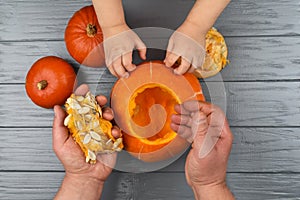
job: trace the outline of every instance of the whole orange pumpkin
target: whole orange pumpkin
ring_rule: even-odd
[[[101,28],[98,22],[96,14],[92,5],[91,6],[87,6],[74,13],[74,14],[69,21],[65,31],[65,41],[67,49],[70,54],[75,60],[81,64],[91,67],[99,67],[104,65],[104,52],[102,43],[103,41],[103,36]]]
[[[73,91],[73,89],[76,85],[76,75],[72,66],[62,59],[58,57],[52,56],[48,56],[40,59],[35,62],[27,73],[25,86],[27,94],[34,103],[39,106],[46,108],[52,108],[56,105],[63,105],[68,97],[70,96]]]
[[[117,81],[112,89],[111,98],[111,106],[114,112],[117,125],[125,132],[123,135],[125,150],[137,158],[147,162],[154,162],[164,160],[175,156],[184,151],[189,145],[186,140],[177,135],[170,127],[171,119],[172,114],[176,113],[174,109],[175,104],[179,104],[187,100],[204,100],[201,87],[199,81],[193,74],[187,73],[184,75],[178,75],[174,74],[172,69],[168,68],[161,62],[156,61],[154,62],[147,62],[140,65],[130,74],[129,78],[122,78]]]

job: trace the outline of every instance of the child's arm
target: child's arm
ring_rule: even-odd
[[[197,0],[194,5],[187,17],[184,23],[188,23],[199,28],[199,31],[201,31],[205,34],[207,33],[209,29],[213,26],[218,17],[225,8],[230,1],[231,0]]]
[[[100,25],[105,36],[107,32],[111,32],[113,28],[114,29],[119,29],[122,27],[127,26],[125,20],[123,8],[121,0],[93,0],[93,5]]]
[[[93,0],[93,4],[98,20],[103,32],[104,40],[103,47],[104,45],[105,57],[106,65],[112,74],[119,77],[124,77],[129,76],[128,72],[133,71],[136,67],[132,62],[132,53],[133,49],[138,49],[140,57],[143,59],[146,59],[146,46],[140,39],[127,25],[125,20],[123,8],[121,0]]]
[[[166,66],[171,67],[181,55],[182,59],[181,65],[174,72],[178,74],[182,74],[188,71],[192,72],[195,68],[199,67],[203,64],[205,52],[204,50],[205,42],[205,36],[208,31],[213,25],[218,17],[230,1],[231,0],[197,0],[194,5],[183,24],[177,29],[170,39],[169,43],[168,50],[165,60]]]

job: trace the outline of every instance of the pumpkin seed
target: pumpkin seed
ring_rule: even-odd
[[[107,146],[110,142],[111,144],[112,139],[109,139],[106,143]]]
[[[95,97],[89,92],[84,96],[77,96],[73,94],[68,99],[66,103],[66,109],[69,114],[64,120],[64,124],[69,127],[72,131],[72,135],[75,141],[79,143],[85,153],[86,157],[86,162],[91,164],[96,163],[96,157],[97,153],[110,153],[121,150],[120,145],[122,142],[122,138],[118,138],[114,143],[114,139],[110,138],[103,130],[100,123],[99,119],[102,118],[102,108],[97,103]],[[82,139],[78,141],[76,138],[78,137]]]
[[[89,156],[86,156],[86,163],[88,163],[90,159]]]
[[[83,144],[88,144],[89,143],[91,139],[91,135],[90,134],[86,134],[83,141]]]
[[[76,121],[75,124],[75,125],[78,130],[82,130],[82,125],[80,121]]]
[[[114,143],[113,145],[113,149],[116,149],[114,150],[118,149],[118,148],[122,142],[122,138],[118,138]]]
[[[119,147],[114,150],[119,152],[123,150]]]
[[[67,101],[67,102],[72,109],[80,109],[81,107],[79,103],[74,99],[73,98],[69,98]]]
[[[88,114],[84,116],[87,121],[88,119],[88,121],[92,119],[92,116],[89,114]]]
[[[101,137],[95,132],[94,131],[90,131],[90,134],[92,138],[98,141],[101,141]]]
[[[97,120],[93,122],[93,128],[95,129],[99,127],[100,125],[98,120]]]
[[[79,109],[78,108],[78,113],[81,114],[85,114],[89,112],[90,110],[90,108],[88,107],[83,107]]]
[[[79,130],[79,135],[84,136],[88,133],[80,131]]]
[[[97,104],[97,109],[95,109],[99,112],[101,119],[103,116],[102,115],[102,111],[101,107]]]
[[[76,96],[76,100],[80,102],[84,100],[84,97],[82,96]]]
[[[70,119],[72,115],[70,113],[64,120],[64,125],[67,126],[68,126],[68,125],[70,121]]]
[[[96,154],[93,152],[89,150],[88,151],[88,156],[89,156],[91,160],[96,160]]]

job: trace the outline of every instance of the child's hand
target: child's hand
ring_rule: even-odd
[[[175,31],[169,40],[169,43],[167,49],[167,53],[164,62],[167,67],[172,67],[179,57],[181,57],[181,63],[179,67],[174,70],[174,73],[179,74],[183,74],[187,72],[193,72],[197,68],[202,66],[204,62],[205,56],[205,37],[206,33],[205,33],[198,27],[186,21]]]
[[[138,49],[140,57],[144,60],[146,59],[146,46],[141,40],[136,33],[131,30],[126,24],[124,24],[119,26],[106,29],[103,29],[104,39],[104,44],[103,42],[105,54],[106,64],[108,68],[112,74],[118,77],[128,77],[129,73],[127,72],[133,71],[136,67],[132,62],[132,53],[133,49]]]

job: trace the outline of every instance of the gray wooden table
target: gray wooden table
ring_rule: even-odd
[[[265,0],[233,0],[218,20],[215,25],[224,35],[228,45],[230,64],[222,72],[227,98],[227,115],[235,137],[227,174],[228,184],[237,199],[249,200],[258,199],[300,199],[300,52],[300,0],[273,1]],[[62,166],[52,151],[51,125],[54,111],[39,108],[32,103],[26,95],[24,87],[24,80],[28,70],[35,60],[45,55],[55,55],[66,59],[76,67],[79,67],[66,51],[63,39],[65,26],[74,11],[92,2],[76,0],[70,1],[12,0],[8,1],[0,0],[0,100],[0,199],[52,199],[59,187],[64,174]],[[105,187],[103,198],[108,200],[119,199],[193,199],[192,190],[187,186],[184,175],[184,167],[185,155],[177,161],[164,169],[155,172],[138,174],[114,171]],[[164,27],[174,29],[181,23],[193,4],[193,0],[124,0],[127,22],[133,28],[148,26]],[[97,77],[92,76],[98,70],[84,68],[84,72],[81,80],[93,84],[97,84]],[[106,78],[102,80],[104,94],[108,94],[115,79],[107,74]],[[214,82],[214,78],[206,81]]]

